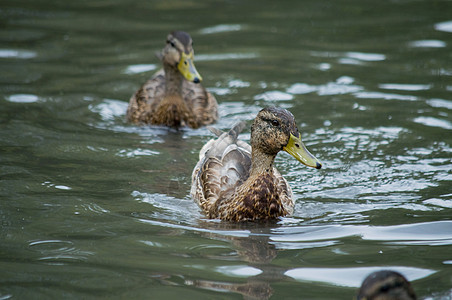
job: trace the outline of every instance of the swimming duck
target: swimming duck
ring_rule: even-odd
[[[408,280],[404,276],[397,272],[386,270],[374,272],[367,276],[359,289],[357,299],[360,300],[415,300],[416,296],[412,287]]]
[[[267,107],[260,111],[252,124],[250,145],[236,138],[244,127],[244,122],[236,124],[228,133],[215,129],[210,130],[219,137],[208,141],[200,151],[199,160],[193,171],[192,180],[191,195],[209,218],[217,218],[229,221],[239,221],[268,220],[292,214],[294,206],[291,189],[288,183],[273,165],[277,153],[282,150],[286,151],[302,163],[310,167],[320,169],[322,165],[306,148],[303,144],[293,116],[290,112],[284,109],[275,107]]]
[[[196,69],[194,63],[194,52],[192,46],[192,39],[188,33],[180,31],[174,31],[167,36],[167,42],[160,55],[158,55],[163,64],[163,69],[156,73],[131,97],[127,111],[127,119],[131,122],[137,124],[147,124],[162,125],[176,128],[184,126],[194,128],[213,123],[218,119],[218,105],[216,100],[200,83],[203,79]]]

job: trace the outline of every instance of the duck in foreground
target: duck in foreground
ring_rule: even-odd
[[[127,111],[127,119],[131,122],[137,124],[149,124],[160,125],[177,128],[184,126],[195,128],[215,122],[218,118],[218,105],[216,99],[200,85],[202,78],[194,66],[194,52],[192,46],[192,39],[188,33],[180,31],[176,31],[169,34],[167,38],[167,44],[159,56],[163,64],[163,69],[156,73],[131,97]]]
[[[386,270],[374,272],[367,276],[363,282],[360,289],[359,288],[357,299],[360,300],[415,300],[416,296],[412,287],[408,280],[404,276],[397,272]]]
[[[200,151],[200,159],[193,171],[191,195],[204,211],[208,217],[232,221],[268,220],[292,214],[294,205],[291,188],[288,183],[273,165],[277,153],[282,150],[286,151],[302,163],[308,166],[320,169],[322,164],[307,150],[302,141],[293,116],[290,112],[284,109],[275,107],[269,107],[261,110],[253,122],[251,129],[251,146],[245,142],[237,139],[240,132],[244,127],[244,123],[239,123],[226,133],[217,130],[211,129],[219,138],[208,141]]]

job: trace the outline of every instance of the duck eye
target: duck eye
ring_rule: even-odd
[[[173,41],[168,41],[169,44],[173,47],[175,47],[175,45]]]
[[[272,120],[271,121],[272,125],[276,127],[280,125],[278,124],[280,124],[278,120],[274,119]]]

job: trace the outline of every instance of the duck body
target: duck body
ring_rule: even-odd
[[[168,35],[167,40],[167,44],[159,56],[163,63],[163,69],[156,73],[131,97],[127,111],[127,119],[134,124],[144,124],[161,125],[176,128],[187,126],[187,127],[194,128],[214,123],[218,118],[218,105],[216,99],[200,84],[202,78],[197,71],[193,63],[194,55],[191,37],[185,32],[177,31]]]
[[[293,213],[294,203],[292,199],[292,191],[286,180],[282,177],[276,169],[272,167],[271,171],[264,174],[255,175],[248,177],[244,183],[238,187],[232,195],[230,199],[222,199],[216,203],[214,210],[216,214],[209,215],[209,217],[232,221],[253,220],[258,220],[275,219],[281,216],[289,215]]]
[[[292,114],[286,110],[274,107],[270,107],[260,111],[252,126],[251,133],[251,145],[238,139],[238,135],[244,127],[244,122],[235,125],[227,134],[217,130],[213,130],[218,137],[209,141],[200,151],[200,158],[192,174],[192,182],[191,195],[203,210],[209,218],[217,218],[229,221],[242,221],[269,220],[292,214],[294,206],[292,191],[288,183],[273,165],[275,157],[280,150],[284,150],[290,153],[288,148],[296,147],[299,155],[305,156],[305,164],[319,169],[321,165],[315,157],[310,154],[301,142],[299,133]],[[297,146],[293,146],[295,138]]]

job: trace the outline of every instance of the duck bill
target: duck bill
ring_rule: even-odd
[[[300,135],[297,137],[291,134],[288,144],[282,149],[287,152],[294,157],[304,165],[318,169],[322,168],[322,165],[319,160],[308,151],[304,144],[301,140]]]
[[[192,51],[190,54],[183,53],[181,54],[181,58],[178,64],[178,68],[181,74],[189,81],[196,83],[198,83],[202,81],[202,77],[201,76],[196,69],[194,63],[194,56]]]

